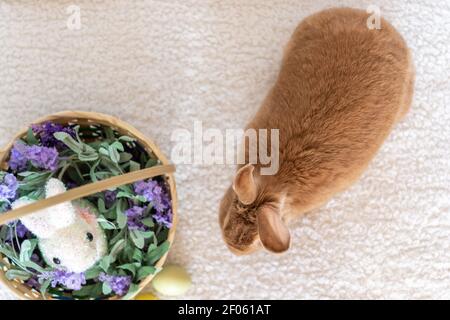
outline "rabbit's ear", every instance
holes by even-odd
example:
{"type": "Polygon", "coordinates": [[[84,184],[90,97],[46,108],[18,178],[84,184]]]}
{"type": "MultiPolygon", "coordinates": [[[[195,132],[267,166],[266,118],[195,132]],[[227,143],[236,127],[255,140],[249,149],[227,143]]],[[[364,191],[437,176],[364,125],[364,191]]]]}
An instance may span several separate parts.
{"type": "Polygon", "coordinates": [[[257,194],[257,186],[255,180],[253,176],[254,167],[252,164],[248,164],[237,171],[233,184],[233,188],[240,202],[246,205],[252,204],[256,200],[257,194]]]}
{"type": "Polygon", "coordinates": [[[282,220],[278,209],[270,205],[264,205],[257,211],[257,224],[260,240],[265,249],[271,252],[276,253],[281,253],[289,249],[290,243],[290,234],[289,230],[286,226],[282,220]]]}
{"type": "MultiPolygon", "coordinates": [[[[25,216],[20,219],[23,224],[35,235],[40,238],[47,238],[54,234],[54,229],[52,225],[46,216],[45,212],[36,212],[25,216]]],[[[28,205],[36,201],[26,198],[20,198],[11,204],[12,209],[16,209],[23,206],[28,205]]]]}
{"type": "MultiPolygon", "coordinates": [[[[76,213],[75,209],[69,201],[61,204],[47,208],[21,218],[22,223],[33,233],[40,238],[49,238],[58,230],[69,226],[69,225],[73,224],[76,218],[76,213]]],[[[47,182],[45,190],[46,198],[65,192],[66,190],[65,186],[60,180],[52,178],[47,182]]],[[[22,198],[15,201],[12,205],[13,208],[17,208],[34,202],[33,200],[22,198]]]]}
{"type": "MultiPolygon", "coordinates": [[[[66,202],[46,209],[47,213],[43,215],[45,215],[54,229],[60,229],[68,226],[74,222],[76,218],[76,212],[71,202],[66,202]]],[[[45,190],[46,198],[48,198],[66,192],[67,190],[63,183],[59,179],[52,178],[47,182],[45,190]]]]}

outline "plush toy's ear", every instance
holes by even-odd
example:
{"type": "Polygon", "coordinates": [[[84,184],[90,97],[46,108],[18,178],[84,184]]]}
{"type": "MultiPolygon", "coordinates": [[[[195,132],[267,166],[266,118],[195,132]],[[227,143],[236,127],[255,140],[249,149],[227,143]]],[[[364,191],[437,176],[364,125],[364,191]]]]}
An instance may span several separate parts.
{"type": "Polygon", "coordinates": [[[278,209],[269,205],[264,205],[257,211],[257,224],[260,240],[264,248],[271,252],[276,253],[280,253],[285,251],[289,249],[290,243],[290,234],[288,229],[282,220],[278,209]]]}
{"type": "MultiPolygon", "coordinates": [[[[21,218],[22,223],[33,233],[40,238],[47,238],[53,235],[58,230],[69,226],[76,220],[76,211],[70,202],[66,202],[34,213],[21,218]]],[[[46,198],[65,192],[66,189],[63,183],[57,179],[52,178],[47,182],[46,189],[46,198]]],[[[30,204],[35,201],[26,198],[22,198],[15,201],[12,205],[13,209],[30,204]]]]}
{"type": "MultiPolygon", "coordinates": [[[[49,237],[54,234],[54,229],[49,221],[45,212],[36,212],[25,216],[20,219],[21,221],[26,227],[28,229],[39,238],[44,238],[49,237]]],[[[17,208],[31,204],[36,201],[26,198],[20,198],[11,204],[12,209],[17,209],[17,208]]]]}
{"type": "MultiPolygon", "coordinates": [[[[60,229],[68,226],[74,222],[76,218],[76,212],[71,202],[66,202],[46,209],[47,213],[47,216],[52,226],[56,229],[60,229]]],[[[66,192],[67,190],[63,183],[59,179],[51,178],[46,185],[46,198],[48,198],[66,192]]]]}
{"type": "Polygon", "coordinates": [[[257,186],[253,176],[254,167],[252,164],[248,164],[237,171],[233,184],[233,188],[240,202],[246,205],[253,203],[256,199],[257,195],[257,186]]]}

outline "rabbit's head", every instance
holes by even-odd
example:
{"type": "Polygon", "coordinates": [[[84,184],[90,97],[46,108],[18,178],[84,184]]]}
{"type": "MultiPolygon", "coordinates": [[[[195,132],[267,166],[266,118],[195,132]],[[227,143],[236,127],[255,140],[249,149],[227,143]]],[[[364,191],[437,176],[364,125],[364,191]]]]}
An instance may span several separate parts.
{"type": "MultiPolygon", "coordinates": [[[[62,268],[74,272],[82,272],[88,269],[106,254],[107,250],[107,245],[105,235],[103,231],[98,224],[96,218],[96,208],[87,201],[83,200],[79,200],[71,202],[63,203],[43,210],[27,216],[21,219],[22,223],[33,233],[39,238],[39,247],[44,258],[48,264],[56,268],[62,268]]],[[[46,196],[47,198],[66,191],[66,189],[62,182],[56,179],[50,179],[46,186],[46,196]]],[[[21,198],[13,203],[13,209],[33,202],[34,201],[25,198],[21,198]]]]}
{"type": "Polygon", "coordinates": [[[60,229],[49,238],[41,238],[39,242],[39,247],[45,258],[47,263],[55,268],[64,267],[73,272],[82,272],[88,269],[106,254],[107,249],[105,236],[103,231],[98,224],[94,213],[96,209],[87,202],[81,200],[79,201],[74,201],[73,205],[77,213],[77,217],[72,224],[64,228],[60,229]]]}
{"type": "Polygon", "coordinates": [[[232,187],[227,190],[220,206],[219,221],[221,226],[223,237],[227,245],[232,252],[238,255],[247,254],[254,252],[262,246],[267,250],[274,253],[280,253],[285,251],[289,248],[290,242],[290,234],[281,217],[281,208],[283,205],[283,199],[276,193],[265,189],[262,185],[257,183],[254,174],[254,165],[248,164],[237,171],[232,187]]]}

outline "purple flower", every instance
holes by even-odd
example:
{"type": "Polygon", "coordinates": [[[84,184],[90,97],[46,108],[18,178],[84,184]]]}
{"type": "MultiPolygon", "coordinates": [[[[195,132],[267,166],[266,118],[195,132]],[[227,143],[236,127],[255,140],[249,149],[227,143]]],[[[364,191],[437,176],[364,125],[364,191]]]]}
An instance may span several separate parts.
{"type": "Polygon", "coordinates": [[[172,226],[173,215],[171,209],[168,209],[165,213],[161,213],[157,212],[157,213],[153,215],[153,217],[157,223],[164,226],[168,228],[171,228],[172,226]]]}
{"type": "Polygon", "coordinates": [[[116,191],[112,191],[107,190],[104,194],[105,199],[105,203],[108,208],[112,206],[116,200],[117,196],[117,192],[116,191]]]}
{"type": "Polygon", "coordinates": [[[125,295],[128,291],[130,287],[131,283],[131,279],[132,280],[130,276],[120,276],[108,275],[102,272],[99,276],[99,280],[102,282],[106,282],[111,288],[114,293],[120,296],[121,296],[125,295]]]}
{"type": "Polygon", "coordinates": [[[125,215],[127,216],[127,224],[129,229],[132,230],[134,229],[145,230],[145,225],[141,222],[145,208],[136,206],[134,206],[125,211],[125,215]]]}
{"type": "Polygon", "coordinates": [[[14,221],[13,221],[8,224],[9,228],[9,231],[6,237],[5,241],[10,242],[11,242],[15,235],[16,233],[18,239],[22,239],[26,237],[29,230],[18,220],[14,221]],[[15,227],[15,232],[14,230],[15,227]]]}
{"type": "Polygon", "coordinates": [[[62,149],[67,148],[65,144],[54,137],[54,133],[59,132],[63,132],[67,133],[73,137],[75,137],[75,131],[71,127],[67,127],[57,123],[45,122],[46,123],[32,125],[32,129],[34,134],[38,137],[43,146],[48,147],[55,147],[61,150],[62,149]]]}
{"type": "Polygon", "coordinates": [[[58,152],[55,147],[51,148],[36,145],[28,146],[22,143],[19,142],[15,143],[10,155],[9,165],[12,170],[19,171],[24,170],[28,161],[30,161],[34,167],[53,171],[57,169],[58,165],[59,156],[58,152]]]}
{"type": "Polygon", "coordinates": [[[20,238],[24,238],[29,231],[26,226],[19,221],[18,221],[16,225],[16,232],[18,237],[20,238]]]}
{"type": "Polygon", "coordinates": [[[23,170],[26,168],[28,159],[27,158],[26,153],[27,147],[25,144],[16,142],[18,143],[15,143],[11,151],[9,162],[9,166],[12,170],[19,171],[23,170]]]}
{"type": "Polygon", "coordinates": [[[165,226],[169,228],[172,226],[172,221],[171,200],[168,192],[165,187],[158,182],[154,180],[148,180],[147,182],[143,181],[136,182],[134,185],[134,191],[139,195],[145,197],[147,201],[151,203],[156,212],[153,217],[158,223],[165,226]]]}
{"type": "Polygon", "coordinates": [[[40,290],[40,286],[41,286],[38,280],[37,276],[33,276],[26,281],[25,282],[26,285],[37,290],[40,290]]]}
{"type": "Polygon", "coordinates": [[[30,258],[31,261],[42,267],[44,266],[44,262],[43,260],[38,254],[34,253],[33,253],[30,258]]]}
{"type": "Polygon", "coordinates": [[[15,199],[17,195],[17,191],[19,186],[18,182],[16,178],[13,174],[6,174],[3,178],[3,180],[0,185],[0,201],[8,202],[15,199]]]}
{"type": "Polygon", "coordinates": [[[86,279],[84,273],[78,273],[70,272],[63,270],[57,270],[52,271],[44,272],[38,276],[40,280],[41,279],[46,280],[51,280],[51,285],[53,288],[60,284],[70,290],[79,290],[83,287],[81,286],[86,284],[86,279]]]}
{"type": "Polygon", "coordinates": [[[35,167],[53,171],[57,169],[58,165],[58,153],[55,147],[51,148],[38,146],[29,146],[27,149],[27,157],[35,167]]]}
{"type": "Polygon", "coordinates": [[[154,188],[157,186],[157,182],[153,180],[149,180],[148,182],[143,181],[139,181],[135,183],[134,184],[134,190],[137,194],[145,197],[147,201],[151,202],[155,200],[154,188]]]}
{"type": "Polygon", "coordinates": [[[11,222],[7,225],[9,226],[9,231],[6,237],[5,241],[10,242],[11,242],[15,235],[16,233],[18,239],[24,239],[27,235],[29,231],[19,220],[15,221],[11,222]],[[15,230],[14,232],[14,228],[15,226],[15,230]]]}
{"type": "Polygon", "coordinates": [[[66,184],[67,189],[72,189],[78,187],[78,186],[75,182],[71,181],[68,181],[66,184]]]}

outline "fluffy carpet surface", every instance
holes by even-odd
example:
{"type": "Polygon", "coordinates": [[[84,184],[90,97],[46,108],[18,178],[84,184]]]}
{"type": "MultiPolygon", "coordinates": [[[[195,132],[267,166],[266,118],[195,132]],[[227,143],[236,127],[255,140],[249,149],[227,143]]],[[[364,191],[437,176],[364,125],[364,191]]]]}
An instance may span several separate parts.
{"type": "MultiPolygon", "coordinates": [[[[181,0],[159,1],[94,0],[56,1],[6,0],[0,3],[0,145],[4,145],[20,127],[43,115],[69,109],[96,111],[112,114],[132,124],[154,140],[168,156],[172,151],[171,132],[178,127],[193,130],[194,120],[202,121],[205,128],[242,128],[258,107],[274,80],[279,68],[283,47],[300,20],[314,12],[333,6],[350,6],[366,9],[373,1],[283,0],[181,0]],[[81,30],[68,30],[66,23],[69,15],[65,10],[72,3],[81,9],[81,30]]],[[[310,213],[292,225],[293,247],[287,255],[273,256],[261,252],[247,257],[235,257],[224,246],[217,221],[218,203],[234,172],[231,166],[206,166],[180,165],[176,174],[179,193],[179,226],[170,261],[185,266],[193,276],[193,286],[184,298],[208,299],[221,298],[263,298],[298,299],[321,298],[450,298],[450,110],[449,68],[450,64],[450,3],[446,1],[399,1],[378,0],[381,12],[404,36],[413,52],[417,71],[416,93],[410,114],[398,125],[359,182],[320,209],[310,213]]],[[[0,289],[0,298],[13,298],[6,289],[0,289]]]]}

